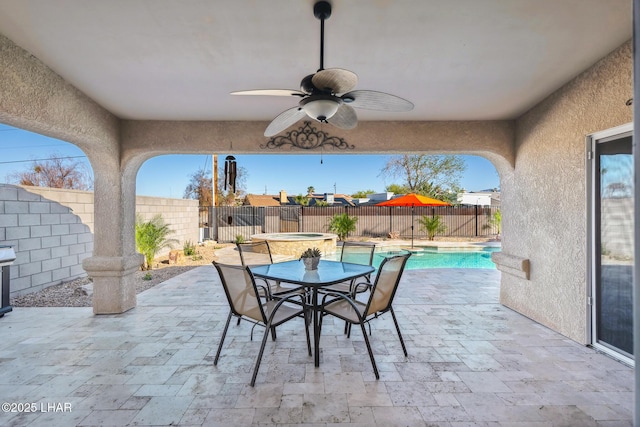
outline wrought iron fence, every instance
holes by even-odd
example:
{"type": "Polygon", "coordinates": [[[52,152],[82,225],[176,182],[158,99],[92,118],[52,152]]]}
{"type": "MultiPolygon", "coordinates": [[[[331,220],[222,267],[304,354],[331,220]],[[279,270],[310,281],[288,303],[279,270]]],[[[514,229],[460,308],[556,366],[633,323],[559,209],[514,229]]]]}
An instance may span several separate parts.
{"type": "Polygon", "coordinates": [[[417,239],[427,238],[427,232],[421,227],[420,220],[422,216],[439,216],[447,229],[438,236],[465,237],[489,237],[500,232],[491,219],[499,207],[463,206],[423,207],[390,207],[370,206],[348,207],[305,207],[301,206],[257,207],[248,206],[232,207],[200,207],[200,220],[201,234],[205,240],[216,240],[220,242],[230,242],[240,239],[249,240],[252,234],[263,233],[306,232],[328,232],[328,220],[335,215],[344,213],[358,217],[355,231],[348,237],[386,237],[393,233],[402,238],[411,238],[413,225],[413,237],[417,239]]]}

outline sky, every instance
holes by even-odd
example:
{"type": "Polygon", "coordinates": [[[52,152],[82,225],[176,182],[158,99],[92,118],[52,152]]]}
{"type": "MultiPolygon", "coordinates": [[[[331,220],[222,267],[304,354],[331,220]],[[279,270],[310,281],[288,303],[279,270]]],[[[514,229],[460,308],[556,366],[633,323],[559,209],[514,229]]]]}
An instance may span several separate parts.
{"type": "MultiPolygon", "coordinates": [[[[246,192],[253,194],[277,194],[284,189],[289,195],[306,194],[308,186],[314,186],[316,193],[352,194],[359,191],[370,190],[382,193],[387,185],[402,182],[400,178],[393,179],[382,176],[381,172],[390,156],[380,155],[328,154],[324,153],[279,155],[272,154],[246,155],[233,154],[239,167],[243,167],[247,171],[246,192]]],[[[53,155],[74,157],[70,160],[90,165],[82,150],[69,143],[0,124],[0,183],[16,183],[10,176],[28,168],[35,159],[46,159],[53,155]]],[[[138,195],[177,198],[182,198],[191,176],[200,169],[211,171],[212,155],[164,155],[147,160],[139,170],[136,183],[138,195]]],[[[460,183],[466,191],[478,191],[500,187],[498,173],[490,161],[478,156],[462,156],[467,166],[460,183]]],[[[218,156],[218,167],[223,168],[226,154],[218,156]]]]}

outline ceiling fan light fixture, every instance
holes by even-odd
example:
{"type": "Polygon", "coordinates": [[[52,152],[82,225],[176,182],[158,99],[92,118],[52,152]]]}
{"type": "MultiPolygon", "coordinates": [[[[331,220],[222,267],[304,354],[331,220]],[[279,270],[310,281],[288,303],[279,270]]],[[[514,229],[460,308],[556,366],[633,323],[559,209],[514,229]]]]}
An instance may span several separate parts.
{"type": "Polygon", "coordinates": [[[336,114],[337,111],[341,104],[341,102],[338,98],[330,96],[311,96],[311,97],[304,99],[300,102],[301,106],[307,115],[312,118],[321,122],[325,122],[336,114]]]}

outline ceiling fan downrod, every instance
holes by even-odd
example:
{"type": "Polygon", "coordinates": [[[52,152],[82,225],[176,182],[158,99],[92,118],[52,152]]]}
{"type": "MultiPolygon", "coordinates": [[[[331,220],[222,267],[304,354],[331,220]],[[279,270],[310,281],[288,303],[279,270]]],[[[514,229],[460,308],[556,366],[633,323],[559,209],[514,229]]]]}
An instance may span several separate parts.
{"type": "Polygon", "coordinates": [[[318,71],[324,70],[324,21],[331,16],[331,4],[326,1],[317,1],[314,6],[314,16],[319,19],[321,24],[320,27],[320,67],[318,71]]]}

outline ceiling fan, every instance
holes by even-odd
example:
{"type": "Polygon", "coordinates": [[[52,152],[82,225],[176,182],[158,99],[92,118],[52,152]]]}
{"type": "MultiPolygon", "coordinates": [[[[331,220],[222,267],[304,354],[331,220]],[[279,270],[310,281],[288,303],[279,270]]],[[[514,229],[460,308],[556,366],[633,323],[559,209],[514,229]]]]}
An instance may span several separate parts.
{"type": "Polygon", "coordinates": [[[357,126],[357,115],[354,108],[396,112],[410,111],[415,106],[410,102],[397,96],[381,92],[368,90],[353,90],[357,83],[357,75],[349,70],[337,68],[324,69],[324,21],[331,16],[331,4],[326,1],[317,1],[314,6],[314,16],[320,20],[320,67],[318,71],[303,78],[300,84],[300,90],[274,89],[251,90],[231,92],[232,95],[254,95],[293,96],[301,98],[298,105],[281,113],[269,124],[264,133],[267,137],[272,136],[284,130],[306,116],[323,123],[328,123],[342,129],[351,129],[357,126]]]}

